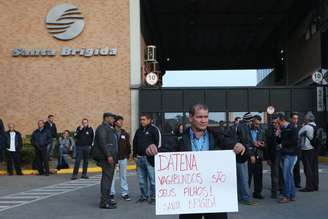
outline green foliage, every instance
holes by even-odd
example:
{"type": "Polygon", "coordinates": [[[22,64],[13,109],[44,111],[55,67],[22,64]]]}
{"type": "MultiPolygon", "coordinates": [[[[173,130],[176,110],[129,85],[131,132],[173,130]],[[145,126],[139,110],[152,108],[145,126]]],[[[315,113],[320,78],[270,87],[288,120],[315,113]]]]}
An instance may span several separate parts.
{"type": "MultiPolygon", "coordinates": [[[[23,165],[31,165],[33,162],[35,158],[35,150],[32,144],[31,143],[31,134],[27,134],[23,139],[23,148],[21,154],[21,160],[23,165]]],[[[57,157],[58,155],[58,140],[57,143],[55,150],[54,148],[54,157],[57,157]]],[[[58,137],[57,139],[62,136],[62,133],[58,133],[58,137]]],[[[70,135],[73,136],[74,131],[70,131],[70,135]]]]}

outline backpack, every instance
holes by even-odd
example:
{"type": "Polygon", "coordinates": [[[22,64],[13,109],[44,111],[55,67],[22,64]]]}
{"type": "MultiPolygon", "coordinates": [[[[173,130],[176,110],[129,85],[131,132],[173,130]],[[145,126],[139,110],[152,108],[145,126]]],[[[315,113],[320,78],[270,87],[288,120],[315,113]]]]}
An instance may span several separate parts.
{"type": "Polygon", "coordinates": [[[318,128],[318,127],[311,124],[309,124],[314,130],[313,137],[314,138],[310,139],[307,137],[311,144],[314,148],[318,148],[322,146],[323,145],[325,145],[327,137],[325,131],[324,132],[323,128],[318,128]]]}

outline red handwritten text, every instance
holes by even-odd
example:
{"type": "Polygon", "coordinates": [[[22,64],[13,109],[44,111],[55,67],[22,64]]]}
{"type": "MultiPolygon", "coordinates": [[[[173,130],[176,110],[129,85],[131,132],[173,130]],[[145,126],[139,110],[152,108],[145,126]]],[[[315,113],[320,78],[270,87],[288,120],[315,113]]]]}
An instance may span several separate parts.
{"type": "Polygon", "coordinates": [[[226,174],[225,174],[221,171],[217,171],[216,173],[212,175],[212,182],[217,184],[222,183],[224,183],[226,180],[226,174]]]}
{"type": "Polygon", "coordinates": [[[178,154],[172,154],[168,155],[162,154],[159,155],[159,164],[158,171],[165,171],[163,170],[170,171],[187,171],[198,170],[196,158],[195,154],[186,154],[180,153],[178,154]]]}
{"type": "Polygon", "coordinates": [[[187,174],[175,174],[164,176],[158,176],[158,178],[160,185],[169,184],[167,185],[174,184],[202,184],[203,182],[203,180],[200,173],[189,173],[187,174]]]}

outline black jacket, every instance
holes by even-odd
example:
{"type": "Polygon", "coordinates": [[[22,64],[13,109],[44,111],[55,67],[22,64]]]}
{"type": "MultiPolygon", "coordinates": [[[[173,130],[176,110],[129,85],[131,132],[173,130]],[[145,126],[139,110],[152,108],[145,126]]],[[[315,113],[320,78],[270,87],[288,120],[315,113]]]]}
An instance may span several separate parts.
{"type": "Polygon", "coordinates": [[[44,128],[42,130],[38,129],[37,129],[32,133],[31,144],[35,147],[39,149],[45,147],[46,147],[52,142],[52,138],[51,134],[48,129],[44,128]]]}
{"type": "Polygon", "coordinates": [[[105,160],[109,157],[113,157],[114,161],[118,160],[117,156],[118,154],[118,146],[117,135],[115,131],[114,127],[113,127],[107,123],[103,122],[96,130],[95,135],[94,145],[92,153],[93,157],[96,161],[105,160]]]}
{"type": "Polygon", "coordinates": [[[161,135],[158,129],[158,128],[151,124],[145,128],[141,127],[136,131],[133,141],[133,157],[136,157],[137,155],[141,156],[145,156],[146,154],[145,152],[147,147],[151,144],[155,144],[158,148],[160,146],[161,142],[161,135]]]}
{"type": "Polygon", "coordinates": [[[240,123],[236,126],[230,126],[226,133],[227,136],[234,139],[235,142],[238,142],[245,146],[246,150],[245,154],[242,156],[237,156],[236,158],[238,163],[243,163],[247,161],[249,157],[249,156],[254,155],[254,150],[253,146],[252,141],[249,134],[249,128],[247,124],[242,121],[240,121],[240,123]]]}
{"type": "MultiPolygon", "coordinates": [[[[15,131],[16,135],[15,133],[15,150],[16,152],[20,152],[23,146],[21,133],[17,131],[15,131]]],[[[10,143],[11,139],[10,137],[10,133],[8,130],[5,134],[5,146],[8,150],[10,147],[10,143]]]]}
{"type": "Polygon", "coordinates": [[[298,142],[297,140],[298,136],[297,129],[291,126],[291,124],[287,124],[289,125],[285,128],[282,128],[281,131],[281,136],[277,138],[277,142],[282,145],[281,154],[284,155],[297,155],[298,153],[298,142]]]}
{"type": "Polygon", "coordinates": [[[130,135],[123,129],[120,130],[120,135],[118,136],[118,140],[119,150],[118,148],[119,156],[119,160],[122,160],[130,157],[131,152],[130,135]]]}
{"type": "MultiPolygon", "coordinates": [[[[177,144],[174,144],[174,140],[172,139],[168,140],[169,144],[164,141],[163,142],[163,146],[159,148],[160,153],[161,152],[166,152],[187,151],[192,151],[192,146],[190,138],[189,129],[191,128],[188,128],[184,133],[179,141],[177,141],[177,144]]],[[[216,135],[209,129],[207,129],[209,137],[209,150],[226,150],[233,149],[235,145],[237,142],[230,135],[229,137],[226,133],[223,137],[218,137],[218,135],[216,135]]],[[[165,138],[162,139],[165,140],[165,138]]]]}
{"type": "Polygon", "coordinates": [[[252,138],[252,134],[251,133],[252,129],[250,127],[249,132],[249,133],[251,140],[251,149],[252,155],[253,155],[257,158],[255,159],[263,160],[265,155],[266,141],[265,132],[263,128],[258,128],[257,131],[256,141],[259,141],[264,142],[264,147],[262,148],[257,148],[255,145],[255,143],[252,138]]]}
{"type": "Polygon", "coordinates": [[[82,131],[79,126],[76,130],[75,135],[76,141],[76,145],[77,147],[86,146],[91,146],[93,142],[94,138],[94,132],[92,128],[93,127],[83,127],[82,131]]]}
{"type": "Polygon", "coordinates": [[[58,135],[56,125],[55,123],[52,123],[52,126],[48,120],[46,123],[45,121],[45,128],[49,130],[52,138],[57,138],[57,133],[58,135]]]}

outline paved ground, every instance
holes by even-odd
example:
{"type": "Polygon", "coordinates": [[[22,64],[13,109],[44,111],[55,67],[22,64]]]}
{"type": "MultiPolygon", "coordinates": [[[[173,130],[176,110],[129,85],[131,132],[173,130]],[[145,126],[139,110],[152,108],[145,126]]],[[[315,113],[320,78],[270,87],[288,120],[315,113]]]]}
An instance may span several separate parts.
{"type": "MultiPolygon", "coordinates": [[[[134,203],[138,197],[138,188],[135,174],[131,172],[128,178],[131,190],[132,201],[128,202],[118,199],[118,204],[119,208],[114,210],[104,210],[98,208],[99,194],[99,175],[92,175],[91,180],[85,180],[69,181],[70,175],[53,175],[49,177],[39,176],[15,176],[11,177],[5,176],[0,176],[0,218],[6,218],[17,219],[24,218],[45,219],[60,218],[64,219],[77,218],[100,218],[123,219],[134,218],[132,219],[157,218],[170,219],[177,218],[177,216],[167,216],[155,217],[155,207],[146,203],[140,204],[134,203]]],[[[271,219],[308,219],[313,218],[322,219],[327,218],[328,212],[328,165],[321,165],[320,182],[320,192],[310,193],[297,193],[297,201],[289,204],[283,205],[276,203],[276,201],[269,198],[270,190],[269,173],[265,171],[264,178],[264,194],[266,198],[258,202],[257,206],[240,206],[239,213],[230,214],[229,219],[265,218],[271,219]]],[[[302,179],[304,184],[304,174],[302,179]]]]}

